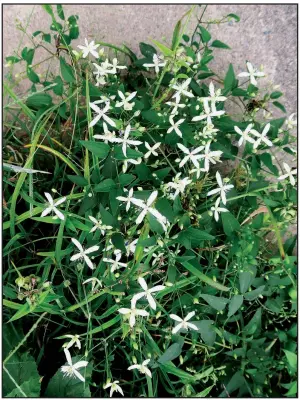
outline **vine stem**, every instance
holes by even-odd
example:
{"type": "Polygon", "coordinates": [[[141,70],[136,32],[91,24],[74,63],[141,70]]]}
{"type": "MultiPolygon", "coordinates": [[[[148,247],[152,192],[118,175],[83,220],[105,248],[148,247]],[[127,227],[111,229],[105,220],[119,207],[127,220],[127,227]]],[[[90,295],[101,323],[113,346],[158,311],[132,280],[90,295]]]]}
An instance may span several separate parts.
{"type": "Polygon", "coordinates": [[[26,341],[31,334],[37,327],[38,325],[45,316],[47,313],[48,312],[44,312],[38,319],[36,322],[31,328],[20,343],[12,350],[3,362],[3,365],[7,363],[8,361],[16,352],[26,341]]]}

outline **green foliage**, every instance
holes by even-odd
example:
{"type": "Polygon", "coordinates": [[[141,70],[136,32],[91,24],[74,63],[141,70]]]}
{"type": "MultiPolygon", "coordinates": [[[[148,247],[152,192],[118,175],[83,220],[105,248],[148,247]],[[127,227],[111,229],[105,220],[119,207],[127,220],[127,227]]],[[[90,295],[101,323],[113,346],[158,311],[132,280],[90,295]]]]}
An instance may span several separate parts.
{"type": "Polygon", "coordinates": [[[284,96],[274,85],[261,89],[261,77],[257,77],[257,87],[240,75],[231,63],[221,77],[211,63],[228,45],[214,38],[210,25],[241,21],[237,15],[229,14],[218,20],[208,20],[204,15],[207,6],[192,6],[174,27],[172,38],[140,43],[141,58],[127,47],[95,41],[93,53],[86,54],[73,43],[76,38],[85,46],[84,39],[79,35],[80,21],[76,15],[68,16],[69,6],[42,5],[50,25],[48,30],[33,32],[30,48],[22,46],[6,59],[8,73],[5,85],[3,154],[4,158],[3,191],[3,393],[5,397],[108,397],[117,380],[126,397],[294,397],[297,393],[297,276],[295,250],[297,236],[290,231],[296,216],[297,201],[293,129],[294,117],[276,119],[267,113],[285,111],[284,104],[277,101],[284,96]],[[17,62],[22,66],[30,87],[22,98],[15,93],[12,70],[17,62]],[[189,24],[195,12],[199,18],[192,35],[187,35],[189,24]],[[273,156],[273,151],[283,154],[291,172],[273,156]],[[35,65],[37,49],[49,52],[44,60],[35,65]],[[234,117],[227,111],[231,101],[240,106],[234,117]],[[39,73],[38,64],[52,69],[48,74],[39,73]],[[208,105],[213,113],[210,124],[205,114],[208,105]]]}

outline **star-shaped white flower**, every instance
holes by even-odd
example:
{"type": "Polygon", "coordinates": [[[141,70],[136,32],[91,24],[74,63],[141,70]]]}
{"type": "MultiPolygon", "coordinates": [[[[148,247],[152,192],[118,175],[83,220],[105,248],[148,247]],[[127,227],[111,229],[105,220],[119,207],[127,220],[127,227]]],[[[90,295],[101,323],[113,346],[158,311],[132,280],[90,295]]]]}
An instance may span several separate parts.
{"type": "Polygon", "coordinates": [[[283,162],[283,166],[287,173],[278,177],[278,180],[283,180],[287,178],[289,178],[290,183],[294,186],[296,182],[295,183],[295,179],[293,175],[297,175],[297,169],[292,170],[288,164],[284,163],[283,162]]]}
{"type": "Polygon", "coordinates": [[[219,207],[221,199],[219,196],[217,200],[216,199],[215,205],[211,207],[211,211],[215,212],[214,213],[214,217],[217,222],[219,219],[219,213],[222,212],[227,212],[229,211],[225,208],[219,207]]]}
{"type": "MultiPolygon", "coordinates": [[[[108,130],[107,124],[104,121],[103,123],[104,135],[97,134],[93,136],[95,139],[99,139],[104,141],[104,143],[113,142],[113,140],[116,136],[115,137],[115,133],[113,130],[112,132],[108,130]]],[[[96,103],[95,101],[94,105],[96,103]]]]}
{"type": "Polygon", "coordinates": [[[85,367],[88,365],[88,361],[80,361],[74,364],[72,363],[72,359],[70,353],[68,349],[64,349],[64,350],[68,365],[63,366],[62,365],[61,370],[64,375],[65,376],[70,377],[74,377],[74,376],[81,380],[84,383],[85,379],[78,371],[78,369],[85,367]]]}
{"type": "Polygon", "coordinates": [[[120,260],[122,256],[121,252],[114,255],[116,256],[115,260],[107,258],[103,258],[103,261],[107,263],[111,264],[111,270],[112,274],[115,270],[122,268],[126,268],[127,266],[127,264],[119,261],[120,260]]]}
{"type": "Polygon", "coordinates": [[[220,173],[217,170],[216,175],[216,179],[219,186],[219,188],[214,189],[208,192],[206,196],[210,196],[217,193],[220,193],[221,198],[224,205],[226,204],[226,192],[232,188],[234,187],[234,186],[230,184],[228,185],[224,184],[221,177],[220,173]]]}
{"type": "Polygon", "coordinates": [[[82,57],[85,58],[87,57],[89,53],[93,55],[94,57],[98,58],[99,56],[96,50],[99,46],[99,44],[95,44],[94,40],[89,43],[88,42],[88,41],[85,37],[85,46],[81,45],[76,46],[82,50],[83,50],[83,54],[82,57]]]}
{"type": "Polygon", "coordinates": [[[140,157],[137,159],[127,159],[123,161],[123,163],[122,170],[124,174],[126,172],[128,168],[128,164],[130,163],[134,165],[136,165],[141,164],[142,160],[142,158],[140,157]]]}
{"type": "Polygon", "coordinates": [[[70,260],[73,261],[75,261],[79,259],[83,259],[86,263],[91,269],[94,269],[93,263],[87,255],[96,251],[99,249],[99,246],[93,246],[85,250],[82,246],[79,241],[73,238],[71,238],[72,241],[78,249],[79,251],[79,253],[72,256],[70,260]]]}
{"type": "Polygon", "coordinates": [[[238,146],[241,146],[243,143],[247,141],[253,144],[255,143],[255,140],[251,137],[249,135],[250,132],[252,132],[253,124],[249,124],[243,132],[239,127],[235,126],[234,125],[234,130],[241,136],[238,142],[238,146]]]}
{"type": "Polygon", "coordinates": [[[256,149],[262,142],[266,144],[268,146],[273,146],[273,143],[268,139],[267,134],[270,128],[270,123],[268,123],[264,128],[262,132],[263,133],[260,133],[255,130],[251,129],[251,133],[258,138],[255,142],[253,146],[254,149],[256,149]]]}
{"type": "Polygon", "coordinates": [[[99,279],[95,277],[92,277],[88,279],[83,282],[83,284],[86,284],[91,283],[92,285],[92,292],[94,292],[97,287],[102,287],[102,283],[99,279]]]}
{"type": "Polygon", "coordinates": [[[130,123],[125,129],[123,137],[113,139],[112,142],[118,143],[122,143],[122,151],[125,157],[127,156],[127,147],[131,146],[137,146],[142,144],[142,142],[137,140],[129,139],[130,132],[131,128],[130,123]]]}
{"type": "Polygon", "coordinates": [[[188,89],[188,87],[191,82],[191,78],[188,78],[187,80],[180,84],[177,83],[170,86],[177,92],[171,97],[174,98],[179,102],[182,95],[192,98],[193,97],[194,97],[193,93],[191,93],[188,89]]]}
{"type": "Polygon", "coordinates": [[[197,169],[198,167],[199,169],[199,165],[198,161],[200,157],[200,156],[198,153],[204,149],[204,146],[201,146],[191,151],[183,145],[181,143],[177,143],[177,146],[182,150],[184,154],[186,154],[184,158],[180,161],[179,165],[180,169],[187,161],[191,161],[197,169]]]}
{"type": "Polygon", "coordinates": [[[148,150],[148,151],[144,156],[145,159],[149,158],[152,154],[153,155],[156,157],[158,156],[158,153],[154,150],[158,149],[161,143],[160,142],[156,143],[151,147],[148,142],[144,142],[145,146],[148,150]]]}
{"type": "Polygon", "coordinates": [[[150,359],[146,359],[146,360],[141,363],[143,364],[135,364],[129,367],[128,370],[138,369],[138,370],[141,374],[145,374],[152,378],[152,376],[151,372],[147,366],[150,361],[150,359]]]}
{"type": "Polygon", "coordinates": [[[118,385],[119,381],[115,381],[111,383],[108,383],[103,387],[104,389],[111,388],[110,391],[110,396],[111,398],[114,392],[119,392],[123,397],[124,395],[122,388],[118,385]]]}
{"type": "Polygon", "coordinates": [[[89,127],[93,127],[101,118],[109,124],[114,127],[116,127],[116,125],[114,121],[106,115],[110,108],[110,104],[108,101],[103,109],[100,109],[97,105],[93,103],[89,103],[90,107],[97,113],[96,117],[93,119],[89,125],[89,127]]]}
{"type": "Polygon", "coordinates": [[[149,197],[146,202],[142,200],[138,199],[134,199],[134,201],[132,200],[133,204],[138,206],[142,208],[142,212],[141,212],[136,220],[136,224],[139,225],[144,219],[148,213],[148,212],[153,215],[162,226],[165,232],[167,229],[168,222],[166,218],[155,209],[151,207],[152,205],[155,201],[157,197],[158,193],[157,191],[153,191],[149,197]]]}
{"type": "Polygon", "coordinates": [[[117,58],[115,58],[112,60],[112,64],[109,65],[112,67],[111,73],[116,74],[118,69],[120,70],[127,69],[127,67],[125,66],[118,65],[118,61],[117,58]]]}
{"type": "Polygon", "coordinates": [[[45,196],[47,199],[49,204],[47,208],[45,208],[41,215],[42,218],[52,212],[54,212],[57,216],[59,219],[64,220],[65,218],[63,214],[56,207],[66,201],[66,197],[64,197],[60,199],[55,202],[54,201],[52,197],[49,193],[45,192],[45,196]]]}
{"type": "Polygon", "coordinates": [[[101,220],[98,221],[97,219],[91,216],[89,216],[89,218],[94,224],[94,225],[90,231],[90,234],[98,229],[100,230],[102,235],[105,235],[105,231],[113,229],[113,227],[112,226],[104,225],[101,220]]]}
{"type": "Polygon", "coordinates": [[[254,68],[250,62],[248,62],[246,63],[248,71],[249,72],[243,72],[239,74],[238,73],[238,77],[249,77],[252,85],[257,86],[257,82],[255,78],[258,77],[264,77],[265,75],[264,73],[259,71],[254,68]]]}
{"type": "Polygon", "coordinates": [[[131,188],[128,192],[128,193],[127,197],[119,196],[115,198],[118,200],[124,202],[126,202],[126,211],[128,212],[130,208],[130,204],[133,203],[134,203],[135,198],[133,196],[133,188],[131,188]]]}
{"type": "Polygon", "coordinates": [[[213,82],[210,82],[209,87],[209,92],[210,96],[202,99],[203,100],[210,101],[211,103],[211,108],[213,112],[216,112],[216,103],[219,102],[223,102],[227,99],[226,97],[221,95],[221,89],[217,89],[215,92],[215,90],[213,82]]]}
{"type": "Polygon", "coordinates": [[[204,169],[207,173],[209,170],[209,163],[216,164],[217,161],[220,162],[219,157],[224,153],[221,151],[212,151],[210,150],[210,146],[211,142],[208,142],[205,147],[205,153],[200,155],[199,154],[199,159],[204,159],[204,169]]]}
{"type": "Polygon", "coordinates": [[[182,133],[179,128],[179,127],[185,120],[186,119],[181,119],[174,123],[173,116],[172,114],[169,118],[169,123],[170,121],[171,126],[167,131],[167,133],[171,133],[174,130],[178,136],[182,137],[182,133]]]}
{"type": "Polygon", "coordinates": [[[297,121],[296,119],[294,120],[295,113],[292,114],[287,118],[286,123],[288,129],[292,129],[297,125],[297,121]]]}
{"type": "Polygon", "coordinates": [[[175,189],[175,192],[171,194],[170,193],[170,197],[173,201],[180,193],[183,194],[185,190],[185,189],[192,181],[192,180],[186,177],[187,178],[180,179],[181,173],[179,173],[173,178],[173,182],[169,182],[164,186],[168,189],[175,189]]]}
{"type": "Polygon", "coordinates": [[[178,113],[178,108],[182,108],[181,109],[186,107],[186,105],[185,104],[181,104],[179,103],[180,99],[181,98],[176,97],[175,102],[170,101],[165,103],[166,104],[170,106],[171,107],[173,107],[171,111],[171,115],[177,115],[178,113]]]}
{"type": "Polygon", "coordinates": [[[154,299],[151,294],[162,290],[166,287],[162,285],[158,285],[153,287],[149,289],[148,288],[147,284],[144,278],[140,277],[139,276],[138,281],[140,285],[144,291],[140,293],[135,294],[132,299],[131,304],[132,308],[135,308],[136,304],[136,302],[140,299],[144,297],[146,297],[147,300],[149,304],[152,309],[156,310],[156,304],[154,299]]]}
{"type": "Polygon", "coordinates": [[[191,319],[195,314],[194,310],[193,312],[188,313],[186,317],[183,319],[178,316],[174,314],[170,314],[170,318],[178,322],[180,322],[172,329],[172,333],[174,334],[177,333],[180,329],[184,329],[189,330],[189,329],[198,330],[198,327],[192,323],[188,322],[187,321],[191,319]]]}
{"type": "Polygon", "coordinates": [[[127,96],[127,97],[120,91],[118,91],[118,96],[123,100],[119,102],[116,102],[116,107],[123,107],[125,111],[126,110],[129,111],[133,108],[135,104],[134,102],[130,103],[131,100],[136,96],[137,92],[134,92],[127,96]]]}
{"type": "Polygon", "coordinates": [[[208,172],[204,169],[206,168],[201,168],[199,165],[198,167],[190,170],[189,172],[190,174],[195,173],[198,180],[200,178],[201,172],[208,172]]]}
{"type": "Polygon", "coordinates": [[[129,324],[132,329],[135,324],[136,322],[136,316],[149,316],[149,314],[147,311],[140,309],[136,309],[135,307],[133,308],[121,308],[118,310],[121,314],[129,316],[129,324]]]}
{"type": "Polygon", "coordinates": [[[69,338],[70,340],[69,342],[64,344],[65,349],[67,349],[67,350],[73,346],[75,343],[75,346],[79,349],[81,349],[80,336],[76,334],[77,335],[66,334],[68,335],[64,335],[63,338],[69,338]]]}
{"type": "Polygon", "coordinates": [[[223,110],[219,111],[215,111],[211,110],[209,106],[208,101],[203,101],[204,111],[201,115],[193,117],[192,120],[193,121],[198,121],[206,119],[208,125],[211,125],[212,123],[212,117],[215,117],[223,115],[226,112],[223,110]]]}
{"type": "Polygon", "coordinates": [[[154,67],[156,74],[160,73],[159,72],[159,68],[161,67],[163,67],[167,64],[163,61],[163,56],[157,56],[157,54],[153,54],[153,62],[152,64],[146,63],[148,64],[143,64],[144,67],[150,68],[154,67]]]}

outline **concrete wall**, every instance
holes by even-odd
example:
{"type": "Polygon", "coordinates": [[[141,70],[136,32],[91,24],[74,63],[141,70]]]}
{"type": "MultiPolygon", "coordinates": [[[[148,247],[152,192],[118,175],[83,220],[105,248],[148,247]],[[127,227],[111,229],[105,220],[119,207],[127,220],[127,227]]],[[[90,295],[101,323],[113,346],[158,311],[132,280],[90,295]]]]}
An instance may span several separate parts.
{"type": "MultiPolygon", "coordinates": [[[[260,81],[262,85],[266,86],[271,82],[281,85],[281,89],[285,95],[283,100],[289,113],[296,112],[297,89],[296,85],[297,69],[297,5],[209,5],[205,14],[203,20],[218,19],[229,13],[234,13],[240,16],[240,23],[231,22],[218,25],[211,25],[210,30],[214,39],[219,39],[231,46],[232,50],[222,50],[216,49],[216,60],[211,65],[222,75],[226,72],[229,62],[233,63],[236,73],[245,71],[245,61],[250,60],[256,68],[263,64],[268,77],[260,81]]],[[[83,5],[75,4],[64,6],[66,16],[74,14],[79,15],[80,37],[74,45],[82,42],[85,37],[105,41],[119,45],[125,43],[135,51],[138,51],[138,42],[147,41],[151,38],[159,40],[165,38],[166,42],[170,41],[174,26],[179,18],[189,9],[190,5],[83,5]]],[[[16,27],[16,19],[20,20],[24,26],[30,18],[28,32],[32,33],[37,30],[49,31],[50,17],[39,5],[3,5],[3,28],[4,34],[3,47],[4,57],[11,54],[16,49],[23,34],[16,27]]],[[[22,40],[21,50],[25,45],[30,45],[29,39],[25,36],[22,40]]],[[[191,21],[189,30],[192,31],[196,21],[194,17],[191,21]]]]}

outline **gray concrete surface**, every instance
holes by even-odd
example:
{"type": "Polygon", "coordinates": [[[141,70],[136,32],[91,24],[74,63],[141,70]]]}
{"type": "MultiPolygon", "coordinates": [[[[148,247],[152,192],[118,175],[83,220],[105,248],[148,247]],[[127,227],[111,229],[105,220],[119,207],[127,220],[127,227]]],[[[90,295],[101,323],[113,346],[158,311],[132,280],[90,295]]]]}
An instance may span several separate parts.
{"type": "MultiPolygon", "coordinates": [[[[219,19],[223,16],[233,12],[241,17],[240,23],[231,22],[218,25],[211,25],[209,29],[214,39],[219,39],[231,46],[232,50],[223,50],[215,49],[216,59],[211,65],[222,75],[226,72],[229,62],[233,63],[236,73],[245,71],[245,61],[249,60],[256,66],[264,65],[267,78],[261,81],[262,85],[266,86],[271,82],[281,85],[281,89],[285,95],[283,99],[288,113],[296,112],[297,90],[296,85],[297,63],[297,5],[208,5],[207,10],[203,18],[204,21],[219,19]]],[[[81,43],[85,37],[105,41],[119,45],[124,43],[137,52],[139,41],[147,41],[151,38],[170,42],[174,25],[181,16],[189,9],[190,5],[84,5],[74,4],[64,6],[66,16],[74,14],[79,15],[80,38],[73,45],[81,43]]],[[[18,46],[23,34],[15,26],[18,19],[24,27],[29,19],[28,33],[32,33],[38,30],[49,32],[50,16],[38,5],[3,5],[3,48],[4,56],[11,55],[18,46]]],[[[26,45],[31,45],[28,37],[23,36],[21,49],[26,45]]],[[[189,27],[189,31],[193,30],[196,19],[192,18],[189,27]]],[[[38,52],[36,60],[43,57],[38,52]]]]}

